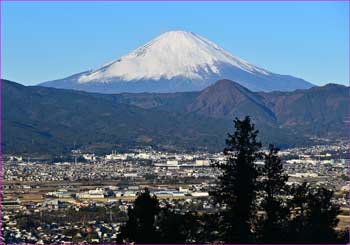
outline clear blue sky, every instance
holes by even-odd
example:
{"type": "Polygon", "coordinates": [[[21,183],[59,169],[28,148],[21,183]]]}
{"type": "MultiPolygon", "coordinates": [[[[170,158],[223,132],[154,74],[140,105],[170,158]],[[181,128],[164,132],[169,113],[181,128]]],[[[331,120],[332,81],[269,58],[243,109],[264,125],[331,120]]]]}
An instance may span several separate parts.
{"type": "Polygon", "coordinates": [[[192,31],[207,38],[236,55],[254,64],[276,73],[293,75],[321,85],[330,82],[348,84],[349,50],[349,2],[216,2],[157,2],[128,2],[2,2],[2,30],[1,34],[2,52],[2,77],[28,85],[64,77],[96,67],[115,59],[150,40],[163,32],[171,30],[185,30],[192,31]]]}

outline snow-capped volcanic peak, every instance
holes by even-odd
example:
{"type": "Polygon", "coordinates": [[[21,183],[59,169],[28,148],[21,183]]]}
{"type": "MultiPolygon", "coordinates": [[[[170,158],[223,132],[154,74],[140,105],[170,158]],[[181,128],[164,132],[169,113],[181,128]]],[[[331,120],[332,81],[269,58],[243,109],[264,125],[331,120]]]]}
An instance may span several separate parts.
{"type": "Polygon", "coordinates": [[[269,72],[265,70],[252,65],[245,61],[233,55],[206,39],[191,32],[181,31],[171,31],[162,34],[148,43],[115,61],[109,63],[98,69],[85,73],[78,78],[78,83],[85,83],[98,81],[103,82],[108,82],[117,78],[126,81],[131,81],[147,79],[159,80],[160,79],[171,79],[175,77],[181,77],[191,79],[204,79],[212,74],[220,75],[220,64],[227,64],[250,73],[256,73],[265,75],[269,75],[269,72]]]}
{"type": "Polygon", "coordinates": [[[312,87],[312,84],[302,79],[286,75],[282,75],[268,71],[250,64],[246,61],[235,56],[206,39],[193,33],[184,31],[173,31],[166,32],[128,54],[97,69],[74,74],[65,78],[46,82],[39,84],[42,86],[69,89],[83,90],[83,91],[103,93],[114,93],[129,92],[133,93],[146,92],[173,92],[198,91],[203,89],[221,79],[228,79],[234,81],[247,88],[253,91],[271,91],[275,90],[284,91],[291,91],[297,89],[304,89],[312,87]]]}

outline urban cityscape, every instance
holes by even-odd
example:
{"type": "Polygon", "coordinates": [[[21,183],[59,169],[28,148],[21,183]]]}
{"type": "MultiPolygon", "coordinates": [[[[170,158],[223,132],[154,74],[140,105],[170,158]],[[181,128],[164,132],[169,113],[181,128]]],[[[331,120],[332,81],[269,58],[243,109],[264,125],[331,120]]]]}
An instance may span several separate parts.
{"type": "MultiPolygon", "coordinates": [[[[190,154],[160,152],[150,149],[137,149],[132,152],[126,153],[119,153],[114,151],[110,154],[99,156],[92,153],[83,153],[79,151],[72,151],[73,162],[62,161],[52,162],[27,158],[17,155],[10,155],[4,156],[3,172],[3,238],[5,243],[30,243],[34,244],[49,243],[116,243],[120,225],[126,222],[128,206],[132,205],[138,192],[147,187],[160,201],[161,206],[170,205],[184,212],[191,210],[209,213],[219,209],[212,200],[211,193],[216,182],[218,171],[210,166],[215,162],[225,161],[225,156],[221,153],[214,154],[199,152],[190,154]]],[[[289,176],[288,185],[306,182],[319,186],[324,186],[335,191],[336,203],[340,205],[342,211],[339,215],[338,229],[344,229],[348,226],[349,214],[349,182],[347,177],[349,161],[348,157],[349,149],[346,141],[341,141],[331,145],[321,145],[309,147],[284,149],[279,152],[279,156],[283,159],[283,166],[289,176]]]]}

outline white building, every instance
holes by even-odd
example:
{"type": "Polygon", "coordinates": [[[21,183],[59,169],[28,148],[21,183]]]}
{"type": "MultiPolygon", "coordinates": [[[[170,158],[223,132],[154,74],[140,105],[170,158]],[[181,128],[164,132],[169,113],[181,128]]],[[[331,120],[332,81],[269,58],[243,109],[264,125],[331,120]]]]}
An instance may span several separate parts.
{"type": "Polygon", "coordinates": [[[208,197],[209,195],[209,193],[207,192],[193,192],[192,191],[191,196],[196,197],[208,197]]]}
{"type": "Polygon", "coordinates": [[[195,165],[198,166],[210,166],[210,161],[208,160],[202,160],[198,159],[195,161],[195,165]]]}

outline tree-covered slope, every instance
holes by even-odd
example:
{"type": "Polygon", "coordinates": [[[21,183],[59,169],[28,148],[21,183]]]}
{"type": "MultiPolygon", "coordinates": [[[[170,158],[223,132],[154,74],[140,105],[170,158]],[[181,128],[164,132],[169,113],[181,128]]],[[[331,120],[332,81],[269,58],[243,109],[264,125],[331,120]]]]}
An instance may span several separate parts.
{"type": "Polygon", "coordinates": [[[170,150],[220,150],[224,145],[224,139],[231,125],[233,117],[251,116],[253,121],[261,132],[260,136],[263,142],[273,143],[281,147],[310,144],[314,136],[331,138],[346,137],[346,124],[348,120],[348,109],[349,87],[333,85],[289,92],[255,93],[229,80],[220,81],[200,92],[168,93],[112,94],[101,94],[36,86],[25,86],[2,79],[2,119],[3,140],[2,145],[4,153],[60,153],[79,148],[88,151],[100,151],[107,152],[113,149],[128,149],[141,146],[151,146],[159,149],[170,150]]]}

